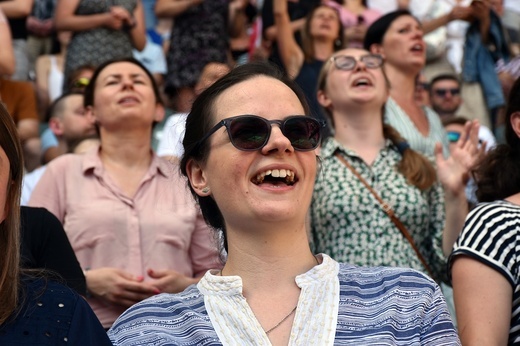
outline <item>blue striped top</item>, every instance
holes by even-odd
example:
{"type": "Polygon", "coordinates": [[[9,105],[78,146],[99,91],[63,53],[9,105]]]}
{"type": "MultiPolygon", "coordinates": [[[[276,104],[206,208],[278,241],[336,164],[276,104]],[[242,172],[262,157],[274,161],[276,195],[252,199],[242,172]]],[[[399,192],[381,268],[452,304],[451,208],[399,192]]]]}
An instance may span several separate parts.
{"type": "MultiPolygon", "coordinates": [[[[330,341],[322,344],[347,345],[461,345],[442,294],[435,282],[415,270],[389,267],[360,267],[344,264],[336,265],[336,281],[339,285],[337,322],[330,341]]],[[[257,345],[266,343],[250,340],[236,340],[224,343],[219,338],[206,308],[205,297],[199,288],[200,282],[198,286],[192,285],[180,294],[162,294],[143,301],[133,306],[120,316],[108,333],[114,345],[257,345]]],[[[319,323],[322,317],[310,314],[306,323],[310,325],[319,323]]],[[[300,335],[294,345],[308,344],[305,338],[300,335]]],[[[319,289],[321,284],[319,280],[315,280],[314,288],[319,289]]],[[[303,303],[301,294],[298,307],[303,303]]],[[[327,256],[327,261],[337,263],[327,256]]],[[[223,314],[220,318],[231,319],[223,314]]]]}

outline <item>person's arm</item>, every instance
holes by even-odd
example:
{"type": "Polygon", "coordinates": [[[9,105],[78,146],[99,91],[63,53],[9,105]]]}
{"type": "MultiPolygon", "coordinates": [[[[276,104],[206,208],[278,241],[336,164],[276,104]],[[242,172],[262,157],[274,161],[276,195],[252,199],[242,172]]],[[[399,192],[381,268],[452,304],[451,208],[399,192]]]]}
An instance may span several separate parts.
{"type": "Polygon", "coordinates": [[[294,37],[288,12],[288,7],[287,0],[275,0],[273,4],[274,21],[277,32],[276,39],[279,49],[281,59],[286,70],[289,76],[293,78],[297,75],[304,61],[304,54],[294,37]]]}
{"type": "Polygon", "coordinates": [[[2,47],[0,50],[0,75],[12,75],[15,71],[15,63],[14,54],[12,46],[12,38],[10,29],[6,18],[0,7],[0,46],[2,47]]]}
{"type": "Polygon", "coordinates": [[[473,258],[463,255],[455,257],[452,269],[452,279],[454,294],[454,298],[459,335],[463,345],[507,345],[510,326],[513,295],[512,286],[504,276],[497,271],[473,258]]]}
{"type": "Polygon", "coordinates": [[[430,33],[438,28],[447,24],[454,20],[464,20],[468,21],[471,20],[473,11],[470,7],[466,6],[460,6],[456,5],[450,12],[443,15],[439,17],[429,20],[423,21],[422,24],[424,34],[430,33]]]}
{"type": "Polygon", "coordinates": [[[451,253],[453,246],[463,227],[468,211],[467,199],[465,193],[465,189],[469,176],[469,172],[475,163],[484,153],[485,148],[479,146],[478,133],[479,129],[479,125],[478,121],[468,121],[465,125],[460,138],[448,159],[444,159],[441,144],[437,144],[435,150],[438,177],[443,186],[445,193],[445,202],[446,218],[445,227],[443,233],[443,251],[446,257],[451,253]]]}
{"type": "Polygon", "coordinates": [[[135,9],[133,13],[133,23],[127,23],[132,26],[130,33],[131,38],[134,48],[139,51],[143,50],[146,44],[146,39],[145,28],[143,7],[141,1],[138,1],[135,9]]]}
{"type": "MultiPolygon", "coordinates": [[[[155,13],[158,18],[175,17],[183,13],[192,7],[198,6],[200,4],[205,0],[162,0],[157,0],[155,7],[155,13]]],[[[210,0],[206,0],[207,1],[212,1],[210,0]]]]}
{"type": "Polygon", "coordinates": [[[473,15],[479,22],[479,27],[482,43],[487,44],[489,40],[489,32],[491,23],[490,10],[490,5],[489,1],[484,0],[482,1],[473,1],[470,6],[473,10],[473,15]]]}
{"type": "Polygon", "coordinates": [[[15,18],[21,18],[29,16],[31,13],[33,5],[33,0],[12,0],[10,1],[4,1],[0,2],[0,9],[4,12],[5,16],[12,19],[15,18]]]}
{"type": "Polygon", "coordinates": [[[247,16],[245,12],[245,9],[247,5],[247,2],[243,0],[231,0],[229,4],[228,11],[229,11],[228,16],[228,28],[229,34],[231,38],[235,38],[239,36],[243,32],[246,30],[247,22],[247,16]]]}
{"type": "Polygon", "coordinates": [[[75,12],[80,0],[58,0],[55,11],[55,26],[57,31],[81,31],[88,30],[105,26],[112,29],[117,30],[121,28],[123,24],[123,20],[115,16],[110,12],[88,15],[76,15],[75,12]]]}
{"type": "Polygon", "coordinates": [[[44,55],[39,57],[36,61],[35,69],[36,79],[36,93],[38,104],[38,108],[40,112],[40,119],[45,119],[45,113],[50,103],[49,95],[48,78],[50,70],[50,55],[44,55]]]}

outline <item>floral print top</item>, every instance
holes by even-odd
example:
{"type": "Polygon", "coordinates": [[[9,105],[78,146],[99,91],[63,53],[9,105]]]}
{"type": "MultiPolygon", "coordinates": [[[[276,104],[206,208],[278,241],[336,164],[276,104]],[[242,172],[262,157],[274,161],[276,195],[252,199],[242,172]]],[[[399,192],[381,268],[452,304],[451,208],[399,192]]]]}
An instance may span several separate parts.
{"type": "Polygon", "coordinates": [[[436,280],[446,280],[446,259],[442,250],[442,234],[445,222],[444,195],[441,184],[437,182],[427,190],[423,191],[408,183],[406,179],[396,168],[402,156],[389,139],[371,166],[367,165],[356,153],[343,146],[332,137],[325,141],[321,152],[322,166],[316,180],[311,211],[311,227],[313,248],[316,253],[326,253],[339,262],[365,266],[388,266],[409,267],[427,273],[412,247],[382,208],[380,204],[373,195],[359,180],[334,154],[337,150],[351,164],[393,210],[412,236],[416,245],[428,262],[436,280]]]}

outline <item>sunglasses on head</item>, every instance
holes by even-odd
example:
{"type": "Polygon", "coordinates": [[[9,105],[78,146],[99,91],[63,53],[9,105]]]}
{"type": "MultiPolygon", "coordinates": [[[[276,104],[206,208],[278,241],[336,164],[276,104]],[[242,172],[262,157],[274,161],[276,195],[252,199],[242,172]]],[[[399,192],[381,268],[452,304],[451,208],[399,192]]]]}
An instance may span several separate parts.
{"type": "Polygon", "coordinates": [[[435,89],[434,92],[437,96],[442,97],[443,97],[449,92],[452,96],[456,96],[460,94],[460,89],[458,88],[449,88],[447,89],[441,88],[437,89],[435,89]]]}
{"type": "Polygon", "coordinates": [[[457,142],[460,138],[461,137],[461,133],[456,131],[448,131],[447,133],[449,142],[454,143],[452,142],[457,142]]]}
{"type": "Polygon", "coordinates": [[[234,147],[243,151],[254,151],[263,148],[267,143],[271,135],[272,124],[278,124],[284,136],[289,139],[294,149],[298,151],[309,151],[317,148],[321,139],[321,129],[326,124],[308,116],[289,116],[282,120],[268,120],[259,116],[253,115],[241,115],[224,119],[218,123],[199,141],[199,146],[221,127],[225,125],[230,141],[234,147]]]}
{"type": "Polygon", "coordinates": [[[80,77],[82,78],[77,79],[73,82],[73,86],[77,88],[83,88],[88,86],[90,82],[90,79],[85,77],[80,77]]]}
{"type": "Polygon", "coordinates": [[[368,54],[360,57],[359,60],[352,56],[344,55],[336,55],[330,58],[334,63],[335,67],[340,70],[344,70],[347,71],[352,70],[355,68],[359,61],[363,62],[366,68],[375,69],[381,67],[383,63],[383,59],[382,56],[375,54],[368,54]]]}

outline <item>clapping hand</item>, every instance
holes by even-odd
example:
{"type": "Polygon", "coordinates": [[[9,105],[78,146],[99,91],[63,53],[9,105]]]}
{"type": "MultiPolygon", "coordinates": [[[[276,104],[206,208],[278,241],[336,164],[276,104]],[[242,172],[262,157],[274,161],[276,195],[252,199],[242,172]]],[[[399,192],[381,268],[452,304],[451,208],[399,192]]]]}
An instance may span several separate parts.
{"type": "Polygon", "coordinates": [[[444,158],[441,143],[436,143],[435,154],[438,177],[446,192],[452,195],[457,195],[464,192],[465,186],[469,179],[471,169],[480,159],[484,154],[486,146],[485,142],[479,144],[478,134],[480,126],[477,120],[469,121],[465,124],[460,137],[447,159],[444,158]]]}

